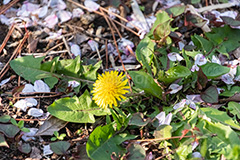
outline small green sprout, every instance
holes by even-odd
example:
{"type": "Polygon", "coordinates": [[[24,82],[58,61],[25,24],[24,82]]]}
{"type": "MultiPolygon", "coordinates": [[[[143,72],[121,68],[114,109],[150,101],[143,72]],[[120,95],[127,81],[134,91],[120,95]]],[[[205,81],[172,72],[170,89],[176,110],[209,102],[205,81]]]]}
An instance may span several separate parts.
{"type": "Polygon", "coordinates": [[[54,136],[56,137],[52,137],[51,140],[52,141],[56,141],[58,139],[59,140],[63,140],[64,138],[65,136],[66,138],[66,134],[64,134],[58,135],[60,134],[56,131],[54,131],[54,136]]]}

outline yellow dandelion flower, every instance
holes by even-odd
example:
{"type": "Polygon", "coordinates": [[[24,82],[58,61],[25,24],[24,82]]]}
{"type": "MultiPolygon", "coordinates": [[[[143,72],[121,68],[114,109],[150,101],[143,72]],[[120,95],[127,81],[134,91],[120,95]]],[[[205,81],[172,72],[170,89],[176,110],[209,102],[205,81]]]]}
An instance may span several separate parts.
{"type": "Polygon", "coordinates": [[[122,72],[119,76],[117,71],[112,71],[110,72],[106,72],[103,74],[98,76],[98,78],[94,84],[92,85],[94,86],[93,89],[92,94],[93,92],[93,99],[98,106],[107,109],[109,104],[109,106],[111,109],[113,105],[116,106],[117,106],[117,100],[120,101],[121,99],[125,99],[126,98],[122,95],[128,92],[129,86],[126,86],[128,80],[127,79],[123,81],[123,79],[125,76],[122,72]]]}

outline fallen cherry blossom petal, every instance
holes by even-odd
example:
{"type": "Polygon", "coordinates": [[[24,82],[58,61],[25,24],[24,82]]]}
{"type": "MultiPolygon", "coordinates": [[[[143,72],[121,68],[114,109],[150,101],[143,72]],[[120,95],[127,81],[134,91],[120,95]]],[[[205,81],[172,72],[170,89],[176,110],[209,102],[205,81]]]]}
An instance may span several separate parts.
{"type": "Polygon", "coordinates": [[[33,14],[37,14],[39,18],[42,18],[46,16],[48,11],[48,7],[46,6],[42,6],[44,7],[41,7],[37,10],[33,12],[33,14]]]}
{"type": "Polygon", "coordinates": [[[92,50],[93,51],[97,51],[95,50],[99,48],[99,47],[98,43],[93,40],[90,40],[87,42],[90,47],[92,50]]]}
{"type": "Polygon", "coordinates": [[[195,110],[196,110],[196,104],[191,100],[186,100],[186,105],[187,105],[191,108],[195,110]]]}
{"type": "Polygon", "coordinates": [[[43,113],[44,113],[42,109],[32,108],[30,108],[28,112],[28,115],[35,117],[39,117],[43,115],[43,113]]]}
{"type": "Polygon", "coordinates": [[[180,111],[181,111],[185,105],[186,103],[186,99],[182,99],[181,102],[178,103],[174,105],[173,109],[177,110],[178,108],[179,110],[180,111]]]}
{"type": "Polygon", "coordinates": [[[193,158],[202,158],[202,156],[200,152],[193,152],[192,155],[193,158]]]}
{"type": "Polygon", "coordinates": [[[5,5],[9,3],[11,0],[3,0],[3,4],[5,5]]]}
{"type": "Polygon", "coordinates": [[[59,10],[63,10],[67,7],[64,1],[62,0],[50,0],[48,4],[49,7],[58,9],[59,10]]]}
{"type": "Polygon", "coordinates": [[[5,84],[10,81],[11,77],[10,77],[6,79],[5,79],[0,82],[0,86],[4,85],[5,84]]]}
{"type": "Polygon", "coordinates": [[[76,56],[80,56],[81,58],[81,51],[79,45],[75,44],[70,44],[71,52],[73,54],[76,56]]]}
{"type": "Polygon", "coordinates": [[[221,62],[219,58],[214,55],[212,57],[212,63],[216,63],[221,65],[221,62]]]}
{"type": "Polygon", "coordinates": [[[116,17],[111,13],[119,14],[120,13],[119,10],[113,7],[109,7],[108,9],[109,13],[108,11],[109,15],[109,16],[111,19],[115,19],[116,17]]]}
{"type": "Polygon", "coordinates": [[[174,94],[181,90],[183,86],[181,84],[181,86],[177,84],[172,84],[169,86],[169,90],[170,88],[171,90],[170,94],[174,94]]]}
{"type": "Polygon", "coordinates": [[[201,96],[199,95],[186,95],[186,97],[187,99],[192,101],[196,103],[201,102],[199,103],[204,102],[201,98],[201,96]]]}
{"type": "Polygon", "coordinates": [[[45,21],[45,23],[47,27],[52,28],[58,23],[58,17],[54,14],[52,14],[48,16],[44,19],[45,21]]]}
{"type": "Polygon", "coordinates": [[[23,134],[21,138],[25,141],[34,140],[35,140],[35,137],[34,136],[38,130],[38,128],[27,128],[31,131],[29,132],[25,133],[27,132],[22,132],[23,134]]]}
{"type": "Polygon", "coordinates": [[[25,99],[22,99],[18,101],[13,105],[18,108],[19,108],[25,112],[26,112],[27,108],[28,107],[26,102],[25,99]]]}
{"type": "Polygon", "coordinates": [[[71,19],[72,15],[72,13],[68,11],[62,10],[58,12],[58,16],[61,21],[60,23],[66,22],[67,21],[71,19]]]}
{"type": "Polygon", "coordinates": [[[72,80],[74,81],[69,81],[68,83],[68,87],[72,86],[70,87],[74,88],[77,87],[81,84],[79,82],[72,80]]]}
{"type": "Polygon", "coordinates": [[[182,61],[183,59],[182,55],[181,57],[179,53],[173,52],[171,53],[170,53],[167,55],[170,60],[173,61],[182,61]]]}
{"type": "Polygon", "coordinates": [[[95,11],[99,9],[100,5],[95,2],[91,0],[85,0],[84,2],[84,6],[87,7],[89,12],[95,11]]]}
{"type": "Polygon", "coordinates": [[[196,141],[195,141],[191,143],[192,147],[192,151],[200,144],[196,141]]]}
{"type": "Polygon", "coordinates": [[[36,80],[34,83],[34,88],[35,92],[50,92],[50,89],[46,83],[45,83],[41,80],[36,80]]]}
{"type": "Polygon", "coordinates": [[[53,153],[54,152],[50,149],[50,145],[43,145],[43,156],[49,155],[53,153]]]}
{"type": "Polygon", "coordinates": [[[156,120],[157,118],[159,122],[159,126],[162,125],[166,124],[164,125],[170,125],[172,118],[172,113],[170,113],[166,116],[165,112],[161,112],[156,116],[156,120]]]}
{"type": "Polygon", "coordinates": [[[38,103],[36,99],[32,98],[27,98],[25,99],[27,107],[30,107],[37,106],[38,103]]]}
{"type": "Polygon", "coordinates": [[[25,84],[24,89],[22,91],[23,94],[31,93],[34,92],[34,86],[31,84],[25,84]]]}
{"type": "Polygon", "coordinates": [[[81,8],[75,8],[74,10],[73,8],[72,16],[73,18],[77,17],[78,18],[85,13],[84,12],[81,8]]]}
{"type": "Polygon", "coordinates": [[[46,38],[46,40],[57,39],[61,39],[62,37],[61,38],[62,34],[62,29],[58,30],[55,34],[55,32],[51,32],[47,33],[49,34],[49,37],[46,38]]]}

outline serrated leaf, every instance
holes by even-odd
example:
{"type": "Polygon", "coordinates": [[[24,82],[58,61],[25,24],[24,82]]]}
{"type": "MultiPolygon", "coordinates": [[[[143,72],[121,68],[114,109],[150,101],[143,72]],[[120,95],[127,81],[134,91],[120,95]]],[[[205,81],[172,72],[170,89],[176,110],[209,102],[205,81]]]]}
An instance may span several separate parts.
{"type": "Polygon", "coordinates": [[[55,154],[62,155],[66,154],[66,152],[69,148],[70,147],[70,143],[65,141],[58,141],[60,142],[55,142],[50,144],[50,148],[55,154]]]}
{"type": "Polygon", "coordinates": [[[227,125],[235,129],[240,130],[240,125],[236,122],[224,112],[222,111],[220,111],[216,109],[208,107],[209,108],[201,108],[201,109],[206,115],[208,117],[213,121],[215,122],[219,122],[225,125],[227,125]]]}
{"type": "Polygon", "coordinates": [[[104,109],[97,106],[93,104],[88,91],[86,90],[79,98],[75,96],[71,98],[68,97],[57,100],[52,104],[48,107],[48,112],[50,112],[50,114],[62,120],[70,122],[81,123],[94,123],[95,121],[94,115],[99,116],[103,115],[110,114],[110,113],[109,109],[104,109]]]}
{"type": "Polygon", "coordinates": [[[0,132],[1,132],[6,136],[10,138],[14,138],[15,136],[20,130],[18,127],[11,124],[0,124],[0,132]]]}
{"type": "Polygon", "coordinates": [[[54,131],[58,131],[65,126],[68,122],[62,120],[55,117],[51,116],[51,118],[47,120],[44,121],[44,122],[39,128],[35,135],[35,136],[46,135],[53,135],[54,131]]]}
{"type": "Polygon", "coordinates": [[[157,85],[151,76],[144,72],[140,71],[129,71],[129,75],[130,75],[133,81],[136,86],[137,87],[144,90],[144,91],[153,95],[154,96],[159,97],[157,98],[162,99],[162,94],[163,90],[157,85]]]}
{"type": "Polygon", "coordinates": [[[152,61],[154,52],[154,48],[155,44],[150,38],[146,36],[138,45],[136,51],[136,58],[138,61],[139,62],[146,68],[149,74],[151,74],[151,69],[150,65],[152,61]]]}
{"type": "Polygon", "coordinates": [[[234,115],[237,115],[239,119],[240,117],[240,104],[235,102],[229,102],[228,105],[228,109],[230,112],[231,113],[234,115]]]}
{"type": "Polygon", "coordinates": [[[201,67],[201,68],[203,72],[207,77],[209,79],[211,79],[216,78],[229,72],[230,70],[230,68],[220,65],[216,63],[208,63],[202,66],[201,67]]]}
{"type": "Polygon", "coordinates": [[[113,135],[115,132],[112,126],[112,124],[110,124],[103,126],[99,126],[96,128],[94,130],[90,135],[86,145],[86,150],[89,157],[90,158],[93,160],[111,160],[111,156],[114,151],[117,154],[122,154],[126,152],[126,151],[124,148],[120,147],[120,145],[123,141],[137,137],[133,135],[123,134],[113,136],[113,135]]]}
{"type": "Polygon", "coordinates": [[[215,86],[210,86],[210,87],[205,90],[205,91],[200,94],[201,95],[201,99],[206,102],[209,103],[217,103],[218,101],[218,94],[217,87],[215,86]]]}

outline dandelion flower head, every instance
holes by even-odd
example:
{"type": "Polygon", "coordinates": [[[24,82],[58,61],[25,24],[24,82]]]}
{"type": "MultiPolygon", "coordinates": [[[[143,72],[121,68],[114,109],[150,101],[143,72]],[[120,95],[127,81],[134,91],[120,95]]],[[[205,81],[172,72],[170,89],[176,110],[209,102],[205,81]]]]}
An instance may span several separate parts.
{"type": "Polygon", "coordinates": [[[129,86],[126,86],[128,80],[123,80],[125,76],[121,72],[119,76],[117,71],[112,71],[110,72],[106,72],[103,74],[98,76],[98,78],[94,84],[92,85],[94,86],[93,89],[92,94],[93,92],[93,99],[98,106],[104,108],[104,109],[108,108],[108,105],[111,109],[113,106],[117,106],[117,100],[120,101],[121,99],[125,99],[125,97],[123,95],[128,92],[129,86]]]}

